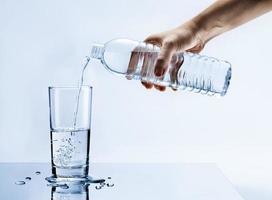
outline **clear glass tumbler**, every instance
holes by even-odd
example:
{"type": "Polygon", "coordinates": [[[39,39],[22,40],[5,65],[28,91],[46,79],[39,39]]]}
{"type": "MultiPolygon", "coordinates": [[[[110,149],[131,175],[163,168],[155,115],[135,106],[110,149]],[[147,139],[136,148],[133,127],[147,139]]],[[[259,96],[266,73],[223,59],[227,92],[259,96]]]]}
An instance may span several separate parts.
{"type": "Polygon", "coordinates": [[[51,156],[52,172],[52,176],[46,179],[51,182],[72,181],[85,181],[89,179],[88,175],[89,167],[90,136],[91,109],[92,101],[92,87],[86,86],[82,86],[82,88],[76,87],[49,87],[49,99],[50,121],[51,156]]]}

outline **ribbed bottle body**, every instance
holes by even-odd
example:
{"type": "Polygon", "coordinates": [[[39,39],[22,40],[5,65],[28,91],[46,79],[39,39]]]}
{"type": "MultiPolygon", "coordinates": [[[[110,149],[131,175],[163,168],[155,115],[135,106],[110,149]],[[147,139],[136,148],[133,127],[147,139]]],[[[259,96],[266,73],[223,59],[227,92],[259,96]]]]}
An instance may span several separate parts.
{"type": "Polygon", "coordinates": [[[178,53],[173,56],[166,71],[163,76],[159,77],[154,74],[156,60],[157,60],[160,50],[158,46],[151,44],[124,39],[117,39],[109,42],[104,45],[103,48],[98,46],[93,47],[93,58],[99,58],[106,68],[107,69],[115,74],[123,75],[128,79],[134,79],[152,83],[163,86],[170,87],[174,89],[186,89],[190,91],[198,92],[209,95],[218,94],[222,96],[226,94],[229,84],[231,76],[231,67],[230,63],[214,58],[197,54],[190,53],[188,52],[178,53]]]}

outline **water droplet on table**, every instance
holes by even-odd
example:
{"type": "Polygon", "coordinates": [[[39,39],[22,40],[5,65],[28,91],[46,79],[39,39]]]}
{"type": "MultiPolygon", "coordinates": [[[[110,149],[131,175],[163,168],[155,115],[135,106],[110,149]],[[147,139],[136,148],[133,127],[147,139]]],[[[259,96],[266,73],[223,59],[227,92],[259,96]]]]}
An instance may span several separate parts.
{"type": "Polygon", "coordinates": [[[24,179],[29,181],[33,178],[29,177],[25,177],[26,178],[24,179]]]}
{"type": "Polygon", "coordinates": [[[99,190],[103,187],[100,186],[95,186],[95,189],[99,190]]]}
{"type": "Polygon", "coordinates": [[[40,175],[42,173],[40,171],[36,171],[35,173],[36,175],[40,175]]]}
{"type": "Polygon", "coordinates": [[[18,185],[22,185],[26,184],[25,181],[16,181],[15,184],[18,185]]]}
{"type": "Polygon", "coordinates": [[[107,187],[113,187],[115,185],[113,184],[107,183],[107,187]]]}

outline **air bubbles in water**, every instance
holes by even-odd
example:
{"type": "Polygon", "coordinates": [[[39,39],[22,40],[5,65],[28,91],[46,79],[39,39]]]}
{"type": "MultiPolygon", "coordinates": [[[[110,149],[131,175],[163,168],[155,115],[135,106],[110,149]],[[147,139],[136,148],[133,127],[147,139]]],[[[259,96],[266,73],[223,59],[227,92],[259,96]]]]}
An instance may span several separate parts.
{"type": "Polygon", "coordinates": [[[33,178],[30,177],[25,177],[25,180],[29,181],[33,178]]]}
{"type": "Polygon", "coordinates": [[[24,181],[16,181],[15,184],[18,185],[25,185],[27,183],[24,181]]]}

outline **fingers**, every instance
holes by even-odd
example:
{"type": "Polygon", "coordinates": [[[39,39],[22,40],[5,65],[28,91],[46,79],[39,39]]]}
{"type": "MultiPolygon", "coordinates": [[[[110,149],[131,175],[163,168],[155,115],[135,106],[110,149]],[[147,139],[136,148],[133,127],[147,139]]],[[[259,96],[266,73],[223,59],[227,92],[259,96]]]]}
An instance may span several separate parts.
{"type": "Polygon", "coordinates": [[[140,57],[140,53],[138,49],[139,48],[135,48],[135,49],[131,54],[131,55],[128,67],[127,72],[126,78],[129,80],[131,80],[133,77],[133,75],[136,70],[138,62],[140,57]]]}
{"type": "Polygon", "coordinates": [[[158,90],[162,92],[166,90],[166,87],[165,86],[155,85],[153,86],[158,90]]]}
{"type": "MultiPolygon", "coordinates": [[[[147,82],[151,80],[149,79],[154,76],[154,64],[156,60],[157,56],[157,54],[153,52],[145,52],[144,55],[144,59],[142,69],[141,71],[142,83],[146,88],[147,89],[151,89],[153,87],[153,83],[147,82]]],[[[166,88],[162,86],[156,85],[154,85],[155,88],[160,91],[165,91],[166,88]]]]}
{"type": "MultiPolygon", "coordinates": [[[[148,77],[152,77],[152,76],[154,72],[154,65],[157,53],[153,52],[151,53],[145,53],[144,58],[143,66],[142,69],[141,74],[143,78],[142,80],[142,84],[144,85],[146,89],[150,89],[153,88],[153,83],[148,82],[148,77]]],[[[150,36],[144,40],[144,42],[158,46],[161,46],[161,37],[156,35],[152,35],[150,36]]],[[[162,91],[166,90],[160,86],[155,86],[155,88],[161,91],[162,91]]]]}
{"type": "Polygon", "coordinates": [[[152,83],[148,83],[148,82],[143,81],[141,82],[143,86],[147,89],[151,89],[153,86],[153,84],[152,83]]]}
{"type": "MultiPolygon", "coordinates": [[[[170,76],[172,89],[175,90],[178,86],[177,74],[182,66],[183,60],[182,58],[178,56],[178,59],[175,60],[173,56],[177,52],[182,52],[186,51],[194,53],[199,53],[203,49],[205,45],[200,38],[197,37],[193,28],[190,24],[188,24],[175,29],[156,34],[150,36],[145,39],[145,43],[150,43],[161,48],[156,60],[152,63],[149,63],[148,58],[149,57],[145,57],[145,64],[142,72],[144,77],[149,77],[150,69],[153,69],[152,74],[154,79],[154,73],[156,77],[154,81],[160,84],[160,80],[164,80],[165,73],[170,76]],[[169,70],[168,67],[172,67],[169,70]]],[[[146,88],[151,88],[153,84],[147,83],[149,79],[147,78],[142,80],[143,84],[146,88]]],[[[154,84],[154,88],[158,89],[160,91],[164,91],[165,87],[158,85],[154,84]]]]}
{"type": "MultiPolygon", "coordinates": [[[[155,58],[151,54],[145,53],[144,58],[143,67],[141,73],[141,74],[143,78],[142,84],[148,89],[152,88],[153,84],[149,83],[148,82],[148,78],[151,74],[155,74],[159,79],[163,80],[165,74],[167,70],[171,60],[173,53],[174,55],[176,43],[172,42],[173,41],[167,42],[163,42],[163,36],[162,36],[158,34],[156,35],[152,35],[147,38],[144,40],[146,43],[150,43],[157,46],[161,47],[161,49],[157,59],[152,61],[152,57],[155,58]]],[[[165,91],[167,87],[154,84],[154,86],[157,90],[161,91],[165,91]]]]}
{"type": "Polygon", "coordinates": [[[194,53],[199,53],[204,47],[204,45],[199,44],[195,46],[185,51],[189,52],[194,53]]]}
{"type": "MultiPolygon", "coordinates": [[[[138,61],[139,63],[140,56],[142,56],[140,51],[139,50],[138,46],[137,48],[133,49],[135,50],[131,53],[131,56],[128,67],[127,72],[126,78],[129,80],[131,80],[133,78],[133,74],[135,73],[137,67],[138,61]]],[[[142,83],[145,87],[147,89],[151,89],[153,86],[153,84],[142,81],[142,83]]],[[[145,65],[143,66],[148,66],[146,65],[145,65]]],[[[144,59],[146,60],[148,59],[144,59]]],[[[148,61],[144,61],[146,62],[148,61]]],[[[145,68],[144,70],[146,70],[145,68]]]]}
{"type": "MultiPolygon", "coordinates": [[[[163,77],[165,73],[166,72],[172,56],[174,52],[174,47],[173,43],[171,43],[167,42],[163,44],[161,43],[162,39],[162,37],[156,35],[148,37],[145,41],[145,42],[150,43],[154,45],[162,47],[161,48],[161,50],[156,60],[154,60],[155,57],[150,54],[144,56],[144,64],[142,70],[142,75],[143,77],[147,77],[153,74],[154,73],[159,79],[163,80],[163,77]],[[154,65],[154,68],[151,67],[154,65]]],[[[149,80],[145,80],[141,83],[148,89],[152,88],[153,84],[146,82],[149,80]]],[[[154,86],[157,90],[161,91],[165,91],[167,87],[154,84],[154,86]]]]}
{"type": "Polygon", "coordinates": [[[167,43],[162,46],[162,47],[159,55],[155,64],[155,70],[154,72],[156,76],[160,77],[164,75],[167,70],[168,67],[170,63],[172,56],[174,52],[174,47],[172,43],[167,43]]]}
{"type": "Polygon", "coordinates": [[[178,85],[178,73],[182,65],[184,60],[183,61],[183,57],[182,57],[175,55],[172,57],[171,64],[171,69],[169,69],[170,79],[172,83],[172,87],[171,88],[175,91],[177,91],[178,85]]]}
{"type": "Polygon", "coordinates": [[[144,53],[143,58],[144,56],[143,65],[141,71],[142,83],[146,88],[147,89],[151,89],[153,86],[153,84],[148,82],[148,78],[150,77],[150,68],[152,64],[152,52],[144,52],[143,55],[144,53]]]}
{"type": "Polygon", "coordinates": [[[162,46],[162,37],[159,35],[152,35],[148,37],[143,41],[147,43],[153,44],[160,47],[162,46]]]}
{"type": "MultiPolygon", "coordinates": [[[[150,78],[154,79],[155,78],[154,75],[155,63],[157,59],[158,55],[158,53],[156,52],[148,52],[146,53],[145,53],[143,65],[142,72],[142,78],[143,82],[142,82],[144,86],[148,89],[152,88],[153,86],[153,84],[147,81],[150,81],[150,78]]],[[[159,90],[160,91],[164,91],[167,89],[163,86],[162,86],[154,84],[155,89],[159,90]]],[[[160,77],[160,79],[163,79],[163,77],[160,77]]]]}

